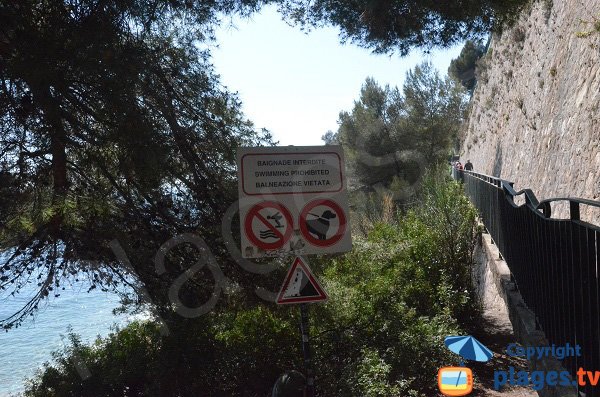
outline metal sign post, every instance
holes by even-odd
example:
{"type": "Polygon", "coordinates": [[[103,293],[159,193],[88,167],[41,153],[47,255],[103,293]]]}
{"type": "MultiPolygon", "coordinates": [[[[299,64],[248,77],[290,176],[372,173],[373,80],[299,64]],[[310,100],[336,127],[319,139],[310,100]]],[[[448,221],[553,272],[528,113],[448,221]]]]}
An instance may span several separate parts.
{"type": "Polygon", "coordinates": [[[302,346],[307,383],[306,392],[306,397],[314,397],[315,393],[314,372],[310,349],[309,328],[309,318],[308,307],[306,303],[302,303],[300,306],[301,321],[300,325],[302,338],[302,346]]]}
{"type": "Polygon", "coordinates": [[[314,276],[305,259],[297,257],[288,271],[277,298],[276,303],[280,305],[293,304],[300,304],[300,327],[306,379],[306,397],[314,397],[315,393],[314,370],[311,356],[310,345],[309,326],[310,328],[308,303],[321,302],[327,300],[328,296],[314,276]]]}

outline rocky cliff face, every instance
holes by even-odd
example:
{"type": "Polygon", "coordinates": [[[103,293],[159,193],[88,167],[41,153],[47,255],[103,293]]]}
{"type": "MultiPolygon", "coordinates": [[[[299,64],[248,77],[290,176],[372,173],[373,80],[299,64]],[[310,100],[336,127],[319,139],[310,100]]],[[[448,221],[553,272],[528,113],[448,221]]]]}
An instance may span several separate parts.
{"type": "MultiPolygon", "coordinates": [[[[472,110],[461,151],[461,160],[471,159],[477,171],[514,181],[517,189],[528,187],[534,191],[539,199],[570,196],[600,200],[600,0],[540,0],[524,13],[513,27],[494,37],[488,53],[481,62],[478,81],[472,102],[472,110]]],[[[598,210],[588,211],[587,214],[598,220],[598,210]]],[[[557,208],[560,214],[565,216],[566,206],[557,208]]]]}

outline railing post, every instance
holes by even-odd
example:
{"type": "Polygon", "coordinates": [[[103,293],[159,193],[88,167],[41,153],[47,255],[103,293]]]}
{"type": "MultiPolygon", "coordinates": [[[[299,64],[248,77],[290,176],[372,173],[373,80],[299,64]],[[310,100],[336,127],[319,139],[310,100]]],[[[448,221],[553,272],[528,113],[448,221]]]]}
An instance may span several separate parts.
{"type": "Polygon", "coordinates": [[[579,221],[580,219],[580,206],[578,202],[570,201],[569,200],[570,206],[570,219],[574,221],[579,221]]]}
{"type": "Polygon", "coordinates": [[[541,205],[541,207],[542,211],[545,218],[550,218],[551,216],[552,211],[551,210],[551,206],[550,202],[546,202],[541,205]]]}

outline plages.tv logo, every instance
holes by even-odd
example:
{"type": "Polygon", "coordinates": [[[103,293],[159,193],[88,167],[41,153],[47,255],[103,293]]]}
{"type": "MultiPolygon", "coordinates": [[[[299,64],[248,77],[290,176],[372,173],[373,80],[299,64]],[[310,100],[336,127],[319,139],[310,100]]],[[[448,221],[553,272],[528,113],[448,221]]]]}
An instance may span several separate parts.
{"type": "Polygon", "coordinates": [[[442,367],[438,373],[438,386],[441,393],[447,396],[463,396],[471,393],[473,388],[473,378],[471,369],[464,367],[442,367]]]}
{"type": "Polygon", "coordinates": [[[472,336],[447,336],[445,339],[445,344],[447,348],[461,357],[459,366],[450,366],[439,369],[438,374],[438,388],[443,395],[450,396],[464,396],[470,394],[473,389],[473,375],[471,369],[465,366],[462,359],[475,361],[486,362],[493,357],[493,352],[472,336]]]}

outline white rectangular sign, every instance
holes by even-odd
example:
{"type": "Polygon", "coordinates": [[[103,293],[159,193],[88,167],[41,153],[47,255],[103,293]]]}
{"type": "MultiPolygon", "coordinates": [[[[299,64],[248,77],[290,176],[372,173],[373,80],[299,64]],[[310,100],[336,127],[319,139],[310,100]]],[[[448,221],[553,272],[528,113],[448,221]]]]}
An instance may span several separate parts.
{"type": "Polygon", "coordinates": [[[288,146],[284,147],[238,148],[238,167],[242,255],[247,258],[255,258],[269,256],[321,254],[343,252],[351,250],[351,240],[343,152],[341,146],[317,146],[305,147],[288,146]]]}

